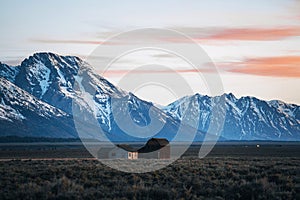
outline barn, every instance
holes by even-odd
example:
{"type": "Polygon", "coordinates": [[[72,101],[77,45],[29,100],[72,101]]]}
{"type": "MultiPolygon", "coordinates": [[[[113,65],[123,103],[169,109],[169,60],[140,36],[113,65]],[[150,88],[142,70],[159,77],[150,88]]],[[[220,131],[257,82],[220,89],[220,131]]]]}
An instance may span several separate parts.
{"type": "Polygon", "coordinates": [[[111,148],[101,148],[98,153],[98,158],[111,159],[121,158],[128,159],[139,159],[137,158],[144,159],[169,159],[170,157],[170,147],[169,142],[167,139],[163,138],[150,138],[144,146],[140,147],[134,147],[133,145],[123,144],[119,144],[115,146],[117,147],[111,148]]]}
{"type": "Polygon", "coordinates": [[[163,159],[169,159],[170,157],[170,147],[169,142],[167,139],[161,138],[151,138],[146,144],[146,145],[139,149],[138,152],[138,157],[141,158],[146,158],[163,159]]]}
{"type": "Polygon", "coordinates": [[[138,158],[138,154],[135,152],[130,152],[126,151],[123,149],[116,147],[103,147],[98,151],[98,155],[97,155],[99,159],[136,159],[138,158]]]}

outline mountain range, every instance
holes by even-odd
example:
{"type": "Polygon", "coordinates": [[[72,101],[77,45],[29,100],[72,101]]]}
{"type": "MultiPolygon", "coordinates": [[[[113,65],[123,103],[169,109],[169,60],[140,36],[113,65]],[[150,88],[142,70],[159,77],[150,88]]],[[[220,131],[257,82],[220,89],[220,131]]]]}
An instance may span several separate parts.
{"type": "Polygon", "coordinates": [[[112,141],[143,141],[153,137],[163,137],[170,140],[175,139],[182,140],[186,137],[192,137],[196,141],[203,140],[205,136],[209,134],[214,135],[212,126],[216,124],[214,120],[219,118],[220,132],[220,140],[300,140],[300,111],[299,106],[276,100],[270,101],[265,101],[252,97],[245,97],[237,98],[231,93],[213,97],[198,94],[184,97],[166,106],[158,107],[151,102],[145,101],[132,94],[115,86],[103,77],[97,74],[89,64],[77,57],[71,56],[62,56],[51,53],[36,53],[23,61],[19,66],[9,66],[0,62],[0,136],[40,137],[59,138],[74,138],[83,137],[78,131],[78,123],[83,130],[79,131],[85,133],[85,138],[94,137],[98,134],[97,129],[101,128],[103,134],[112,141]],[[147,128],[155,121],[163,126],[153,136],[147,135],[147,128]],[[120,127],[117,118],[123,119],[126,125],[128,118],[135,123],[127,127],[120,127]],[[127,133],[130,126],[133,131],[142,128],[138,135],[127,133]],[[82,89],[91,96],[88,102],[82,93],[82,89]],[[89,120],[89,116],[97,120],[97,126],[93,121],[89,120]],[[182,137],[175,137],[178,131],[182,132],[182,137]],[[113,102],[117,102],[119,106],[115,109],[113,102]],[[86,119],[82,113],[87,113],[86,119]]]}

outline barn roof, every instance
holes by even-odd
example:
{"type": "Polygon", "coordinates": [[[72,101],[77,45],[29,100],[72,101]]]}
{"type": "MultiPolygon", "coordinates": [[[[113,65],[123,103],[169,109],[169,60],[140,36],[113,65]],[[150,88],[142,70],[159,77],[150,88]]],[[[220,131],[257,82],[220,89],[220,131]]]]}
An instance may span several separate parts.
{"type": "Polygon", "coordinates": [[[132,152],[147,153],[159,150],[160,149],[169,144],[169,141],[167,139],[163,138],[151,138],[151,139],[147,141],[147,142],[143,147],[139,148],[135,148],[129,145],[125,144],[121,144],[117,145],[119,147],[127,151],[132,152]]]}
{"type": "Polygon", "coordinates": [[[118,144],[117,147],[119,147],[129,152],[136,152],[141,148],[136,148],[131,146],[127,144],[118,144]]]}
{"type": "Polygon", "coordinates": [[[146,144],[147,146],[147,144],[151,145],[149,144],[153,145],[156,145],[165,146],[169,144],[169,141],[167,139],[163,138],[151,138],[146,144]]]}

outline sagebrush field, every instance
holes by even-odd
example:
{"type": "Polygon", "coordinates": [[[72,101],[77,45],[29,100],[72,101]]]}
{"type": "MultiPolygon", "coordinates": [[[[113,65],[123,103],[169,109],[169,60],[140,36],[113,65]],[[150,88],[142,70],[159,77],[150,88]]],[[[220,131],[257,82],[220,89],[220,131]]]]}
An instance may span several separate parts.
{"type": "Polygon", "coordinates": [[[65,160],[18,160],[2,161],[0,164],[0,199],[104,199],[300,199],[300,159],[297,157],[268,157],[208,157],[210,158],[200,159],[189,158],[181,159],[164,169],[149,173],[137,174],[124,173],[108,168],[96,160],[79,159],[65,160]]]}

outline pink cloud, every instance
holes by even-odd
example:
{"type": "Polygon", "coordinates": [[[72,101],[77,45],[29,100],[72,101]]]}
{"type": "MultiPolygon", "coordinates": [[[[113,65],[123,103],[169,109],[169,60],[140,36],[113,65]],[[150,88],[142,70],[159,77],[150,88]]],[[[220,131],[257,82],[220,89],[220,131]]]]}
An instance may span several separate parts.
{"type": "Polygon", "coordinates": [[[210,36],[204,39],[215,40],[266,40],[276,40],[283,39],[288,37],[299,36],[300,34],[300,27],[287,27],[285,28],[271,28],[267,29],[267,28],[263,29],[255,28],[249,28],[227,29],[215,34],[210,36]]]}
{"type": "Polygon", "coordinates": [[[286,77],[300,77],[300,56],[280,56],[278,57],[272,57],[254,58],[246,59],[242,61],[238,62],[220,63],[216,64],[220,67],[227,71],[238,73],[250,74],[257,75],[265,76],[286,77]]]}
{"type": "MultiPolygon", "coordinates": [[[[214,42],[225,41],[237,40],[256,41],[264,41],[279,40],[291,37],[300,36],[300,26],[293,26],[289,27],[283,27],[261,28],[213,28],[215,29],[210,28],[206,29],[207,28],[178,28],[183,32],[189,35],[194,41],[203,43],[213,44],[217,44],[214,42]]],[[[180,40],[173,38],[169,38],[168,41],[171,42],[189,42],[189,39],[180,40]]]]}

